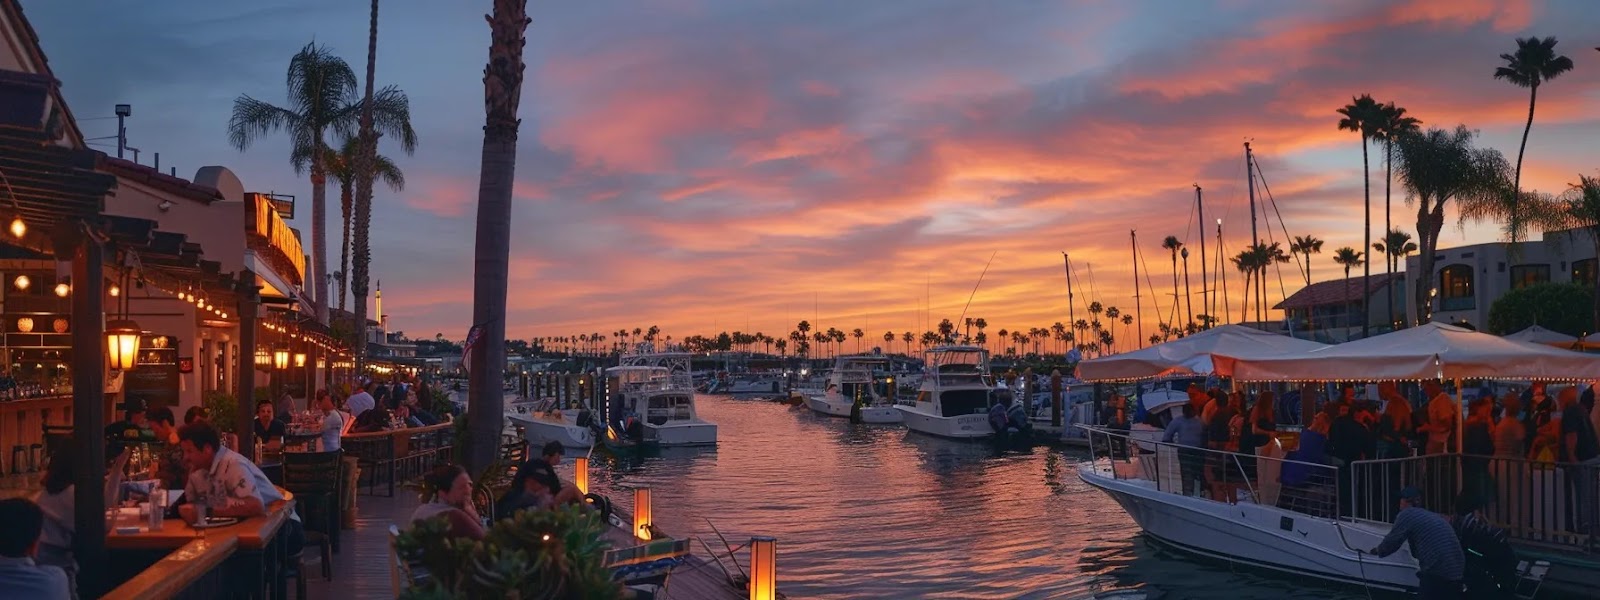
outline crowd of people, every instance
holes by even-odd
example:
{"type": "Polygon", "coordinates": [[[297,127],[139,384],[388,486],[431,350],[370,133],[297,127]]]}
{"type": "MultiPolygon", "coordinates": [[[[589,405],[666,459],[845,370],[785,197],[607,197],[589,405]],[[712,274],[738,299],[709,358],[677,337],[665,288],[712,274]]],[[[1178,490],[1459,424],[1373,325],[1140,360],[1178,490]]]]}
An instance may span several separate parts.
{"type": "MultiPolygon", "coordinates": [[[[565,449],[559,442],[550,442],[542,448],[541,455],[519,463],[506,491],[493,503],[493,514],[498,518],[505,518],[525,510],[547,510],[566,505],[590,506],[576,486],[560,479],[554,468],[563,461],[565,449]]],[[[412,523],[441,517],[446,522],[451,536],[482,539],[490,524],[473,501],[474,486],[471,477],[461,465],[447,464],[435,467],[422,478],[429,497],[411,514],[412,523]]]]}

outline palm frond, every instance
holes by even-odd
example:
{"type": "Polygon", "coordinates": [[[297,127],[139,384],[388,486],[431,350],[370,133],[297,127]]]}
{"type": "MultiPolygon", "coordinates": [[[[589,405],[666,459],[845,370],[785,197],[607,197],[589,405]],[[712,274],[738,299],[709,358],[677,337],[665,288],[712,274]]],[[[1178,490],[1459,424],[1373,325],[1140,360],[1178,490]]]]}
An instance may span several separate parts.
{"type": "Polygon", "coordinates": [[[256,140],[281,128],[293,130],[298,128],[301,116],[289,110],[253,98],[248,95],[242,95],[235,100],[233,110],[228,126],[229,144],[242,151],[246,149],[256,140]]]}
{"type": "Polygon", "coordinates": [[[394,86],[386,86],[373,94],[373,125],[376,130],[398,141],[403,151],[408,155],[414,153],[417,143],[417,137],[410,120],[409,101],[405,93],[394,86]]]}
{"type": "Polygon", "coordinates": [[[308,44],[292,57],[286,75],[286,84],[289,100],[301,113],[307,115],[316,124],[326,127],[335,112],[350,103],[357,86],[355,75],[346,62],[328,49],[313,42],[308,44]]]}
{"type": "Polygon", "coordinates": [[[404,191],[405,186],[405,179],[404,174],[398,166],[389,158],[381,155],[374,155],[372,166],[374,175],[381,180],[392,190],[396,192],[404,191]]]}

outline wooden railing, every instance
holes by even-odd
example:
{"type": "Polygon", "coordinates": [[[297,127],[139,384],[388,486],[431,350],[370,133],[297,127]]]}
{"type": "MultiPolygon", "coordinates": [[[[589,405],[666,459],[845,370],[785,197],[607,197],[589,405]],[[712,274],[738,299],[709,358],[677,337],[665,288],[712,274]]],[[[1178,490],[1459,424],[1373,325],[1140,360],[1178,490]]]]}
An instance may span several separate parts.
{"type": "Polygon", "coordinates": [[[279,489],[286,499],[272,504],[265,515],[246,519],[236,524],[208,530],[202,535],[179,519],[167,519],[160,530],[126,534],[113,534],[107,537],[107,549],[134,553],[168,551],[163,556],[104,596],[109,599],[213,598],[246,588],[261,597],[284,597],[283,562],[287,557],[281,534],[295,503],[293,494],[279,489]],[[239,575],[247,573],[256,574],[260,577],[255,585],[239,575]]]}
{"type": "Polygon", "coordinates": [[[239,545],[238,537],[227,537],[219,539],[196,539],[179,548],[133,578],[114,589],[103,598],[110,600],[156,600],[185,597],[214,597],[220,588],[221,571],[219,567],[235,552],[239,545]]]}
{"type": "Polygon", "coordinates": [[[370,490],[380,478],[387,484],[389,495],[393,495],[395,484],[418,476],[437,463],[453,461],[453,423],[448,422],[430,426],[373,432],[345,434],[342,438],[342,445],[346,453],[359,458],[370,490]]]}

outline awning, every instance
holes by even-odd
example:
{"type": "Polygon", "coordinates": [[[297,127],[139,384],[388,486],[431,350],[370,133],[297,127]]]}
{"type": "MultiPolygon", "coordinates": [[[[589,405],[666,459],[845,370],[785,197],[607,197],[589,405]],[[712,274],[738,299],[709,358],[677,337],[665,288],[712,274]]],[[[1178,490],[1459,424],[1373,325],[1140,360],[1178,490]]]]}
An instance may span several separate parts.
{"type": "Polygon", "coordinates": [[[1219,362],[1226,362],[1234,377],[1242,381],[1385,381],[1455,379],[1489,379],[1575,381],[1600,380],[1600,355],[1589,355],[1538,344],[1522,342],[1435,322],[1378,336],[1314,350],[1282,355],[1219,358],[1219,362]]]}
{"type": "Polygon", "coordinates": [[[1223,325],[1175,340],[1138,350],[1085,361],[1078,365],[1078,377],[1086,381],[1109,381],[1146,379],[1166,376],[1214,373],[1225,376],[1229,373],[1213,367],[1213,356],[1220,354],[1236,357],[1266,357],[1301,352],[1328,347],[1323,344],[1237,325],[1223,325]]]}

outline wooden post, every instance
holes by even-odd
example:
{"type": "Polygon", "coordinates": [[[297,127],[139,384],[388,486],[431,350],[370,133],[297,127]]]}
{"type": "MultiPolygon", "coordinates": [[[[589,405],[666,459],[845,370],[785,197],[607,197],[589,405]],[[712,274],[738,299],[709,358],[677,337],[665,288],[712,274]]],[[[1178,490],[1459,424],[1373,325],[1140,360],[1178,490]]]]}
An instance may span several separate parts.
{"type": "Polygon", "coordinates": [[[574,393],[575,375],[569,373],[565,375],[564,387],[565,389],[564,400],[563,405],[570,405],[574,397],[574,393]]]}
{"type": "Polygon", "coordinates": [[[106,341],[104,336],[103,273],[104,247],[84,230],[86,226],[80,222],[72,225],[75,231],[62,231],[57,242],[57,257],[70,256],[72,260],[71,338],[73,345],[73,436],[77,452],[74,463],[75,476],[74,555],[79,564],[89,566],[78,573],[79,594],[86,598],[98,597],[108,589],[110,582],[103,579],[102,570],[92,565],[105,565],[105,543],[106,535],[104,487],[106,440],[104,436],[106,396],[104,388],[107,365],[106,341]]]}
{"type": "Polygon", "coordinates": [[[260,287],[255,285],[255,274],[247,269],[239,273],[238,301],[237,312],[239,319],[239,349],[238,374],[235,393],[237,404],[235,425],[240,446],[237,450],[247,456],[253,456],[254,428],[251,422],[254,412],[245,406],[253,407],[253,398],[256,374],[255,357],[257,349],[257,313],[260,300],[259,295],[260,287]]]}
{"type": "Polygon", "coordinates": [[[1063,417],[1062,419],[1064,405],[1063,400],[1062,377],[1061,373],[1059,369],[1054,369],[1051,374],[1051,393],[1052,405],[1051,422],[1053,427],[1062,427],[1063,417]]]}
{"type": "Polygon", "coordinates": [[[544,389],[543,385],[545,377],[545,373],[535,373],[533,379],[534,392],[532,399],[537,400],[542,398],[544,389]]]}

